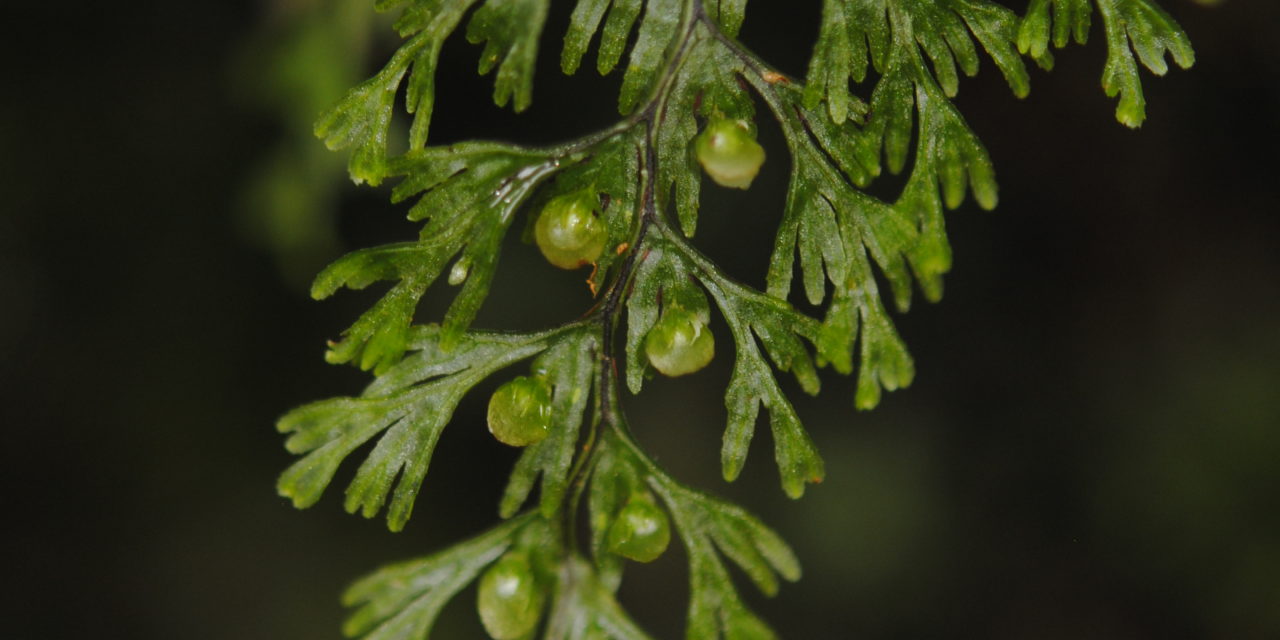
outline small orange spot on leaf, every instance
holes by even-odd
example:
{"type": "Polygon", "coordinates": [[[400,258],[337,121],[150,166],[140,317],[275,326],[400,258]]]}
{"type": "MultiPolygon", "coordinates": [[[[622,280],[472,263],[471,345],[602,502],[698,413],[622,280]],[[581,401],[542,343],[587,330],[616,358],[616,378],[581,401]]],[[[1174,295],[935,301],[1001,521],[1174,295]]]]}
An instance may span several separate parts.
{"type": "Polygon", "coordinates": [[[597,296],[597,287],[595,279],[598,269],[598,263],[591,263],[592,269],[590,274],[586,282],[593,297],[597,296]]]}

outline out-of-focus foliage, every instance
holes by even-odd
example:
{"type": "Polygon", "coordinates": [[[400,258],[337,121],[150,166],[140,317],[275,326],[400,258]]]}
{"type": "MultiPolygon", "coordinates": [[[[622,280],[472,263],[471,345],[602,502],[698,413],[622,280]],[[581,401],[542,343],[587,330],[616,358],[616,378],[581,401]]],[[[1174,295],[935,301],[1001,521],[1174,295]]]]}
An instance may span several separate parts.
{"type": "Polygon", "coordinates": [[[246,234],[254,243],[272,251],[285,278],[300,283],[309,278],[320,261],[337,248],[336,212],[341,184],[342,160],[316,145],[310,124],[316,114],[327,108],[364,73],[371,41],[377,37],[374,15],[363,0],[308,0],[304,2],[277,0],[267,6],[268,16],[238,54],[235,78],[245,99],[270,116],[278,130],[272,133],[273,142],[248,174],[238,209],[246,234]]]}

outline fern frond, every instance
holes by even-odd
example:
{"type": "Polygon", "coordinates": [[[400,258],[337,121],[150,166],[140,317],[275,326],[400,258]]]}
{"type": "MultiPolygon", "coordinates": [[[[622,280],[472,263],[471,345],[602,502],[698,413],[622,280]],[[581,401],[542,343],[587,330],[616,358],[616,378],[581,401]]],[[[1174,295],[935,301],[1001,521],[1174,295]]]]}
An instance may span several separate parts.
{"type": "Polygon", "coordinates": [[[690,148],[698,131],[698,115],[704,120],[717,119],[752,122],[755,110],[752,99],[741,85],[740,78],[746,71],[746,64],[702,29],[696,29],[689,47],[688,61],[677,70],[669,100],[660,106],[666,124],[657,131],[657,172],[656,186],[660,207],[674,209],[682,230],[687,237],[693,237],[696,229],[701,183],[701,171],[690,148]]]}
{"type": "Polygon", "coordinates": [[[740,598],[724,564],[726,558],[743,571],[764,595],[773,596],[778,592],[779,580],[796,581],[802,572],[797,558],[781,537],[754,516],[739,507],[685,487],[663,472],[628,439],[618,432],[609,431],[598,445],[599,455],[591,481],[592,547],[598,573],[614,588],[619,577],[618,557],[603,547],[604,530],[622,503],[635,493],[651,491],[659,496],[669,513],[689,556],[690,606],[686,629],[686,638],[773,638],[777,635],[747,608],[740,598]]]}
{"type": "Polygon", "coordinates": [[[479,74],[484,75],[496,68],[494,102],[502,108],[510,101],[515,112],[522,112],[531,104],[533,79],[539,37],[545,20],[549,0],[489,0],[472,15],[465,37],[473,44],[485,43],[478,67],[479,74]]]}
{"type": "MultiPolygon", "coordinates": [[[[871,64],[883,74],[888,72],[894,56],[915,57],[917,48],[925,53],[932,64],[932,75],[948,96],[954,96],[959,88],[957,68],[967,76],[978,73],[979,61],[975,39],[991,58],[1017,97],[1025,96],[1029,90],[1028,75],[1016,49],[1018,19],[1010,10],[985,0],[824,0],[820,32],[809,67],[809,88],[805,105],[812,110],[825,100],[831,118],[837,123],[845,119],[849,81],[862,83],[871,64]]],[[[919,73],[929,73],[921,65],[919,73]]]]}
{"type": "Polygon", "coordinates": [[[627,331],[625,349],[625,377],[627,386],[633,394],[640,394],[648,363],[643,351],[644,339],[658,321],[662,292],[664,287],[689,283],[690,274],[686,271],[682,262],[662,248],[651,245],[644,248],[645,254],[636,267],[632,292],[627,301],[627,331]]]}
{"type": "Polygon", "coordinates": [[[354,450],[377,435],[381,437],[347,489],[345,508],[371,518],[379,512],[395,484],[387,518],[389,529],[400,530],[407,522],[439,437],[464,393],[492,373],[547,349],[559,333],[525,334],[470,333],[451,349],[442,347],[444,332],[437,326],[422,326],[411,331],[410,347],[415,351],[370,384],[361,397],[324,400],[301,407],[283,416],[277,425],[280,432],[290,434],[285,447],[294,454],[307,454],[282,474],[277,489],[301,509],[317,502],[339,466],[354,450]]]}
{"type": "Polygon", "coordinates": [[[1166,13],[1157,6],[1145,0],[1096,0],[1107,40],[1108,56],[1103,73],[1102,84],[1107,97],[1119,96],[1116,114],[1118,122],[1133,128],[1139,127],[1145,119],[1145,102],[1134,54],[1148,70],[1158,76],[1164,75],[1168,68],[1164,55],[1169,54],[1178,66],[1185,69],[1194,64],[1195,54],[1185,31],[1166,13]]]}
{"type": "Polygon", "coordinates": [[[525,448],[512,471],[498,510],[504,519],[513,516],[526,501],[535,481],[541,474],[540,509],[543,518],[552,518],[561,507],[564,499],[569,470],[576,452],[580,429],[596,375],[596,363],[598,359],[598,337],[589,332],[584,331],[560,340],[533,362],[532,369],[547,378],[554,390],[551,413],[553,417],[549,437],[525,448]]]}
{"type": "Polygon", "coordinates": [[[389,171],[406,177],[393,191],[393,199],[398,201],[422,194],[408,216],[413,220],[427,219],[417,243],[401,243],[357,251],[338,260],[319,274],[312,286],[312,297],[323,300],[343,286],[359,290],[379,280],[399,280],[390,291],[343,334],[343,339],[331,347],[326,357],[332,363],[354,362],[362,369],[383,373],[400,359],[406,348],[407,333],[420,298],[442,272],[447,262],[457,256],[452,282],[463,285],[443,321],[447,339],[453,339],[467,328],[484,300],[497,265],[501,242],[517,208],[529,197],[534,187],[559,168],[559,163],[545,154],[493,143],[468,143],[449,147],[430,148],[407,154],[390,165],[389,171]]]}
{"type": "Polygon", "coordinates": [[[641,630],[625,613],[615,599],[611,589],[604,585],[588,563],[579,557],[573,555],[564,561],[558,581],[558,590],[552,608],[551,620],[544,634],[545,638],[562,638],[566,640],[650,640],[650,636],[641,630]]]}
{"type": "Polygon", "coordinates": [[[561,69],[567,76],[576,73],[605,14],[613,4],[612,0],[579,0],[571,16],[570,23],[565,35],[561,58],[561,69]]]}
{"type": "Polygon", "coordinates": [[[1048,47],[1051,38],[1054,47],[1063,49],[1071,39],[1082,45],[1087,42],[1092,10],[1090,0],[1031,0],[1018,32],[1017,44],[1019,52],[1031,56],[1044,70],[1052,70],[1054,59],[1048,47]],[[1052,6],[1052,19],[1049,13],[1052,6]]]}
{"type": "MultiPolygon", "coordinates": [[[[858,190],[854,185],[869,182],[879,168],[874,162],[876,140],[891,138],[874,119],[910,118],[913,100],[901,111],[878,107],[873,95],[873,121],[864,132],[853,121],[829,122],[825,113],[804,108],[802,91],[781,83],[769,83],[761,75],[748,77],[782,124],[794,160],[786,207],[770,264],[767,281],[770,295],[783,300],[789,293],[795,257],[798,252],[806,296],[816,305],[826,297],[826,280],[834,287],[830,306],[815,343],[820,361],[845,374],[852,372],[854,345],[860,344],[861,352],[856,403],[861,409],[877,405],[881,388],[892,390],[909,384],[915,372],[912,363],[884,310],[868,256],[874,260],[891,285],[898,308],[906,310],[911,297],[910,265],[932,299],[936,278],[950,263],[940,259],[936,240],[940,231],[926,211],[914,211],[903,205],[887,205],[858,190]],[[928,234],[927,242],[921,242],[921,232],[928,234]]],[[[937,163],[918,160],[912,178],[937,194],[940,170],[937,163]]],[[[922,136],[923,153],[930,158],[940,154],[938,138],[922,136]]],[[[876,91],[897,86],[895,76],[885,75],[876,91]]],[[[949,162],[965,161],[963,153],[959,158],[945,156],[949,162]]],[[[911,90],[910,81],[901,88],[911,90]]],[[[922,118],[934,116],[932,109],[922,118]]]]}
{"type": "Polygon", "coordinates": [[[601,33],[597,62],[597,70],[600,75],[605,75],[611,72],[621,58],[636,20],[643,9],[643,0],[614,0],[601,33]]]}
{"type": "Polygon", "coordinates": [[[707,0],[702,6],[709,19],[715,22],[721,32],[731,38],[736,38],[745,19],[747,0],[707,0]]]}
{"type": "MultiPolygon", "coordinates": [[[[1180,68],[1187,69],[1195,63],[1195,54],[1185,30],[1155,3],[1147,0],[1094,0],[1102,20],[1108,51],[1102,78],[1103,90],[1108,97],[1120,96],[1115,115],[1119,122],[1131,128],[1139,128],[1145,119],[1145,104],[1137,64],[1137,60],[1156,76],[1163,76],[1167,71],[1166,53],[1180,68]]],[[[1034,58],[1041,67],[1047,70],[1052,69],[1054,61],[1048,47],[1051,33],[1053,46],[1061,49],[1072,39],[1078,44],[1086,44],[1091,21],[1090,0],[1032,0],[1018,30],[1018,50],[1034,58]]]]}
{"type": "MultiPolygon", "coordinates": [[[[490,428],[501,442],[524,446],[499,502],[504,525],[448,551],[380,571],[354,585],[345,600],[358,608],[344,630],[371,640],[424,640],[445,602],[501,556],[490,576],[507,576],[526,592],[512,627],[496,632],[482,596],[481,617],[490,633],[500,637],[641,640],[647,637],[615,600],[626,559],[649,562],[667,548],[672,520],[688,554],[691,589],[686,638],[774,638],[777,634],[745,607],[727,569],[734,564],[767,596],[801,573],[795,556],[778,535],[738,507],[682,486],[663,472],[634,442],[619,402],[621,381],[638,394],[650,369],[669,375],[694,373],[714,357],[713,305],[733,336],[734,360],[724,399],[728,415],[721,453],[722,475],[732,482],[744,467],[761,408],[767,409],[782,489],[794,499],[825,475],[823,461],[776,376],[789,371],[806,394],[819,393],[818,366],[857,376],[854,405],[869,410],[885,392],[911,384],[916,369],[885,307],[908,310],[916,281],[928,300],[937,300],[952,259],[942,214],[970,196],[981,208],[994,208],[998,198],[992,160],[951,100],[987,57],[1019,98],[1030,90],[1023,54],[1050,68],[1049,43],[1085,42],[1091,19],[1089,0],[1031,0],[1024,20],[989,0],[826,0],[806,82],[788,78],[735,41],[746,15],[746,0],[577,0],[564,37],[561,70],[576,73],[598,33],[596,69],[608,74],[628,55],[617,102],[624,118],[602,131],[540,150],[486,141],[427,147],[440,46],[470,12],[466,39],[484,45],[478,71],[495,72],[494,102],[521,112],[530,105],[537,51],[550,0],[379,0],[379,10],[402,9],[396,28],[406,40],[383,69],[320,118],[315,131],[332,148],[351,148],[351,178],[373,184],[395,176],[394,202],[416,199],[407,217],[422,224],[417,240],[357,251],[337,260],[315,279],[314,298],[389,280],[390,289],[331,346],[327,359],[373,370],[375,378],[361,395],[316,402],[291,411],[277,425],[298,460],[279,478],[278,490],[300,508],[316,503],[345,459],[367,442],[373,444],[347,489],[345,508],[371,518],[386,506],[388,527],[400,531],[409,518],[438,440],[463,395],[495,372],[529,359],[534,374],[503,387],[491,405],[490,428]],[[790,154],[790,181],[762,292],[732,279],[690,243],[697,227],[703,168],[718,185],[747,189],[766,155],[755,139],[756,97],[780,126],[790,154]],[[598,302],[572,323],[540,333],[500,333],[469,329],[490,288],[507,231],[520,211],[531,211],[526,227],[553,266],[594,266],[588,283],[598,302]],[[449,285],[461,287],[439,325],[413,326],[417,303],[447,269],[449,285]],[[388,140],[396,94],[407,83],[405,109],[413,116],[406,153],[390,156],[388,140]],[[900,195],[888,202],[865,191],[885,170],[907,174],[900,195]],[[536,437],[511,437],[514,422],[494,405],[527,422],[536,437]],[[788,302],[796,275],[813,315],[788,302]],[[533,389],[523,405],[504,392],[527,382],[533,389]],[[589,529],[591,563],[579,553],[577,534],[589,529]],[[538,484],[538,508],[518,516],[538,484]],[[585,493],[588,527],[576,522],[585,493]]],[[[1183,30],[1149,0],[1096,0],[1109,46],[1103,85],[1123,123],[1136,127],[1145,115],[1137,62],[1159,75],[1167,71],[1166,53],[1184,68],[1195,60],[1183,30]]]]}
{"type": "MultiPolygon", "coordinates": [[[[592,291],[602,291],[617,262],[621,259],[638,223],[638,186],[639,130],[627,130],[593,145],[585,155],[575,161],[569,160],[561,161],[560,167],[552,182],[530,201],[530,207],[535,210],[557,196],[589,191],[601,198],[600,213],[607,231],[606,249],[598,259],[589,280],[592,291]]],[[[536,219],[530,216],[531,224],[536,219]]]]}
{"type": "Polygon", "coordinates": [[[648,483],[662,498],[670,511],[689,556],[690,572],[690,606],[686,630],[686,638],[761,638],[776,638],[777,634],[743,604],[730,578],[721,556],[726,557],[742,569],[762,593],[773,596],[778,590],[778,576],[789,581],[799,580],[801,571],[797,559],[780,537],[754,517],[737,507],[684,488],[662,475],[657,474],[648,476],[648,483]]]}
{"type": "Polygon", "coordinates": [[[632,112],[642,99],[650,93],[658,77],[668,50],[676,40],[683,0],[646,0],[646,9],[623,78],[619,99],[619,111],[624,115],[632,112]]]}
{"type": "Polygon", "coordinates": [[[384,567],[352,584],[342,597],[344,606],[359,608],[344,622],[343,631],[347,637],[359,637],[363,640],[401,640],[427,637],[440,612],[453,597],[474,580],[478,574],[510,547],[520,529],[529,523],[530,518],[526,516],[507,521],[485,533],[433,555],[384,567]]]}
{"type": "Polygon", "coordinates": [[[820,324],[777,299],[752,290],[729,279],[691,248],[668,235],[666,244],[656,237],[648,248],[652,257],[655,253],[677,255],[681,265],[673,268],[675,279],[666,286],[678,285],[692,275],[712,296],[733,333],[737,355],[733,372],[724,400],[729,413],[722,452],[722,472],[727,481],[735,479],[743,468],[760,405],[769,410],[776,459],[784,491],[793,499],[803,495],[805,483],[822,481],[825,465],[761,353],[756,340],[760,340],[774,366],[783,371],[790,371],[807,393],[817,394],[819,382],[812,357],[801,339],[816,343],[820,324]]]}
{"type": "Polygon", "coordinates": [[[579,0],[572,15],[562,52],[561,67],[565,74],[576,73],[595,33],[600,32],[596,70],[604,76],[614,69],[625,51],[632,31],[639,20],[639,26],[624,75],[618,104],[621,114],[629,114],[651,92],[670,51],[680,31],[677,27],[686,16],[686,3],[682,0],[579,0]]]}
{"type": "Polygon", "coordinates": [[[406,111],[414,116],[410,131],[410,149],[421,148],[426,142],[434,104],[436,67],[443,42],[457,27],[465,13],[476,0],[383,0],[376,5],[380,11],[405,8],[395,26],[400,35],[408,39],[397,51],[386,66],[377,75],[353,89],[336,105],[320,117],[315,126],[315,132],[332,151],[354,147],[349,163],[350,176],[358,184],[364,181],[376,186],[387,175],[388,137],[395,96],[406,75],[410,77],[406,97],[406,111]]]}
{"type": "Polygon", "coordinates": [[[690,64],[694,69],[679,74],[674,81],[673,91],[663,107],[665,125],[656,131],[657,176],[655,181],[658,205],[664,209],[674,211],[681,227],[687,236],[692,236],[696,229],[701,189],[701,174],[690,147],[698,132],[697,115],[698,86],[705,86],[710,80],[702,77],[696,61],[703,43],[693,43],[690,64]]]}

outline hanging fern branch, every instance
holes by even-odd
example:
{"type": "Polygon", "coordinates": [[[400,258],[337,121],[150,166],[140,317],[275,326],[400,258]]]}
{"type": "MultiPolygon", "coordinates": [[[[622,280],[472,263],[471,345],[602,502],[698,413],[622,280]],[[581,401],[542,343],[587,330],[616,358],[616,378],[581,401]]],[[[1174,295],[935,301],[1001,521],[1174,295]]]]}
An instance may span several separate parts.
{"type": "MultiPolygon", "coordinates": [[[[710,330],[712,305],[730,328],[734,365],[724,398],[728,414],[721,457],[726,481],[741,475],[761,408],[767,412],[782,489],[794,499],[825,476],[824,463],[776,376],[790,372],[805,393],[818,394],[820,366],[856,376],[855,406],[874,408],[882,393],[910,385],[915,367],[884,305],[876,275],[887,281],[896,309],[907,310],[915,285],[936,301],[952,259],[941,214],[971,196],[987,210],[998,201],[991,158],[950,100],[959,90],[959,75],[976,75],[984,52],[1019,98],[1030,90],[1022,53],[1049,69],[1053,60],[1047,46],[1086,41],[1091,14],[1087,0],[1033,0],[1024,19],[986,0],[826,0],[806,82],[782,74],[735,40],[745,17],[746,0],[578,0],[565,35],[560,67],[574,74],[597,40],[596,70],[609,74],[627,55],[615,126],[563,144],[537,148],[492,142],[428,145],[440,47],[466,21],[466,40],[483,45],[478,72],[495,74],[494,102],[522,112],[532,100],[534,67],[550,0],[381,0],[377,9],[402,11],[394,26],[406,40],[384,68],[320,118],[315,131],[332,149],[351,149],[349,172],[357,183],[398,178],[392,201],[415,200],[408,219],[423,223],[417,240],[356,251],[322,271],[312,289],[316,299],[390,280],[389,290],[331,345],[326,359],[372,371],[374,379],[360,396],[321,401],[292,410],[278,423],[290,451],[303,456],[280,477],[279,492],[303,508],[318,501],[344,460],[366,443],[375,443],[346,490],[345,508],[371,518],[385,509],[391,530],[405,527],[443,429],[463,396],[479,382],[527,362],[490,397],[488,422],[495,439],[523,449],[499,501],[501,525],[435,555],[382,569],[354,584],[344,601],[357,608],[343,632],[374,640],[426,638],[444,603],[477,578],[480,620],[493,638],[646,638],[615,599],[625,561],[653,561],[677,537],[688,554],[691,592],[686,637],[771,638],[776,634],[743,604],[724,561],[737,565],[766,596],[801,574],[796,556],[775,533],[743,509],[683,485],[653,461],[633,436],[621,407],[623,389],[638,395],[647,376],[694,374],[720,353],[710,330]],[[754,138],[758,102],[781,127],[791,159],[790,184],[763,291],[734,280],[694,246],[703,172],[719,187],[749,189],[767,154],[754,138]],[[545,331],[512,333],[470,327],[490,288],[507,230],[523,214],[533,215],[532,234],[548,263],[563,268],[592,267],[588,285],[599,300],[584,316],[545,331]],[[459,290],[439,324],[414,324],[418,302],[441,277],[459,290]],[[390,120],[402,85],[412,120],[406,153],[389,155],[390,120]],[[897,199],[883,202],[864,191],[884,170],[909,173],[897,199]],[[788,302],[797,265],[802,295],[822,316],[808,316],[788,302]],[[576,517],[588,513],[590,540],[579,541],[576,517]]],[[[1119,120],[1139,125],[1145,113],[1134,58],[1161,75],[1166,51],[1184,68],[1194,60],[1185,33],[1146,0],[1097,0],[1109,49],[1103,84],[1108,95],[1120,95],[1119,120]]]]}

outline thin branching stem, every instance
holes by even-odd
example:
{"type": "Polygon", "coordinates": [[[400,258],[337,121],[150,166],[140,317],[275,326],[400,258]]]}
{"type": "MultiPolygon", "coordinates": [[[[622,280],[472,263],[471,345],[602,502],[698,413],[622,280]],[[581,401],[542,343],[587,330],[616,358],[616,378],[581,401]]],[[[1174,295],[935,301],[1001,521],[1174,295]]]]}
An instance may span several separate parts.
{"type": "Polygon", "coordinates": [[[578,546],[576,540],[577,520],[581,499],[599,453],[599,429],[603,426],[622,433],[627,429],[620,409],[617,378],[618,357],[616,332],[636,267],[645,254],[645,243],[651,226],[662,221],[657,205],[656,182],[657,171],[656,130],[661,126],[669,98],[681,67],[687,56],[703,14],[699,0],[686,1],[680,29],[679,43],[670,56],[649,100],[621,123],[610,129],[611,134],[595,136],[596,144],[641,123],[645,128],[638,152],[641,164],[637,176],[640,198],[636,208],[636,229],[625,258],[605,290],[602,301],[593,314],[600,324],[601,334],[595,407],[596,413],[591,421],[570,473],[570,495],[563,513],[565,552],[572,554],[578,546]]]}

